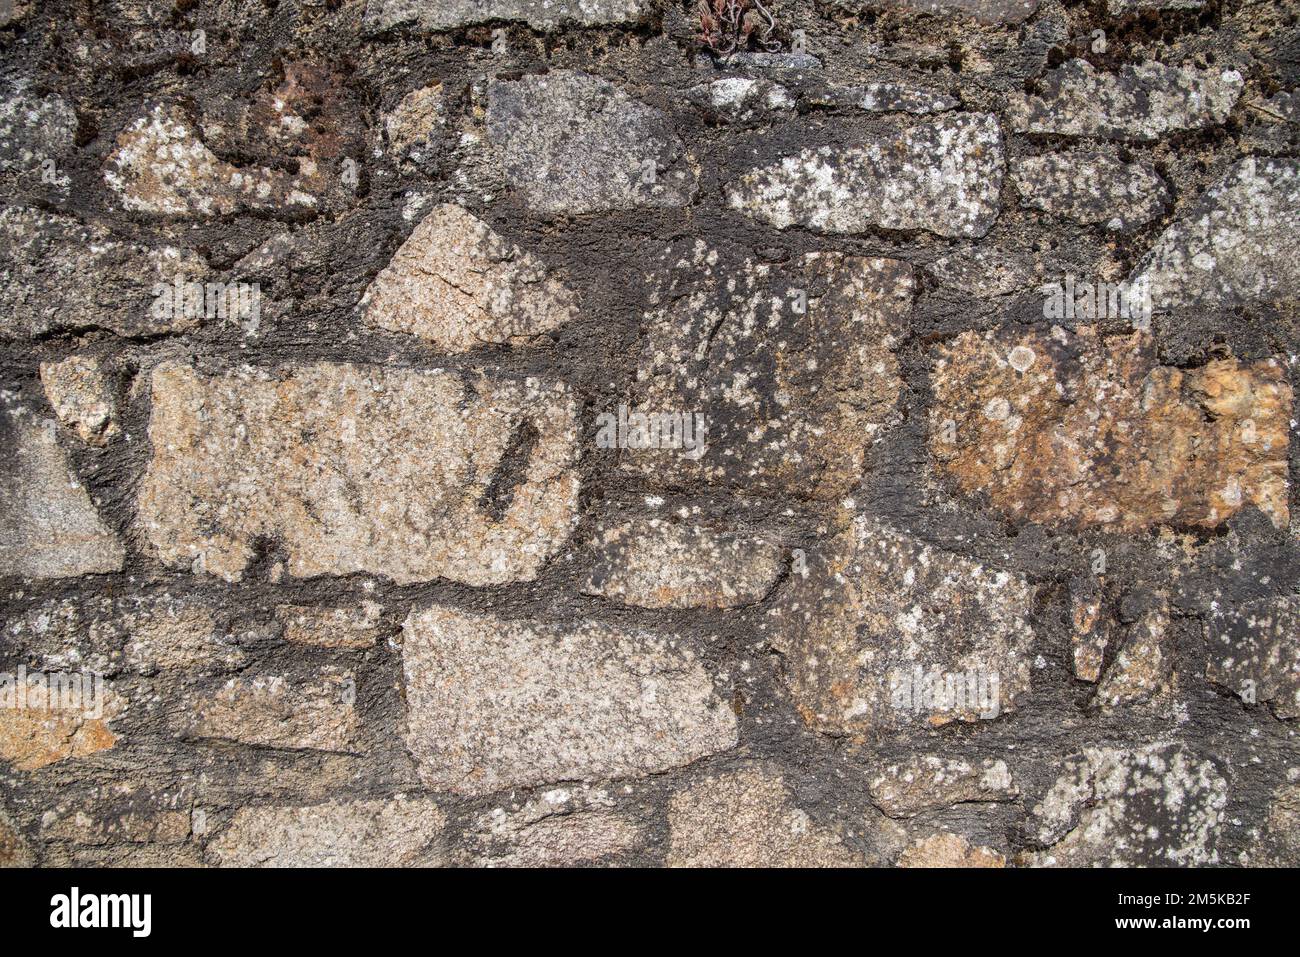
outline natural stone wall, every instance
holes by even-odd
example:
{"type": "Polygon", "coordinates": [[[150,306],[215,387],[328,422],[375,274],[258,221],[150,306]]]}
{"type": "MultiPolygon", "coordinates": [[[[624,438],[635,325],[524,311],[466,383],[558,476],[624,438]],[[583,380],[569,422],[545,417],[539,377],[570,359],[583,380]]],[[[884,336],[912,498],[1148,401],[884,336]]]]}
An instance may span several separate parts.
{"type": "Polygon", "coordinates": [[[55,0],[0,8],[0,866],[1017,866],[1300,865],[1300,570],[1295,399],[1300,330],[1300,17],[1293,5],[1214,0],[767,0],[775,28],[724,57],[705,51],[690,0],[290,0],[274,3],[55,0]]]}

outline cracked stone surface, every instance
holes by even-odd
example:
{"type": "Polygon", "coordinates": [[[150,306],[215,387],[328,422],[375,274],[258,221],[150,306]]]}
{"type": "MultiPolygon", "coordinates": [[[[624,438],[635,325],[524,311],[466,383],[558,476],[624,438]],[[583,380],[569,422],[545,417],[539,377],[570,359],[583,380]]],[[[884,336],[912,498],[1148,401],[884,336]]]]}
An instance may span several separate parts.
{"type": "Polygon", "coordinates": [[[405,583],[444,577],[474,585],[531,579],[569,533],[579,484],[573,472],[575,413],[566,389],[532,380],[498,380],[441,372],[426,373],[326,363],[295,367],[278,373],[250,369],[209,376],[186,364],[163,363],[152,374],[153,409],[148,433],[154,450],[138,498],[139,526],[163,563],[236,581],[243,578],[261,540],[276,538],[288,552],[287,572],[298,577],[369,571],[405,583]],[[493,482],[515,436],[532,434],[536,441],[514,444],[529,454],[503,466],[521,472],[493,482]],[[208,463],[201,473],[189,467],[195,453],[208,463]]]}
{"type": "Polygon", "coordinates": [[[625,631],[591,623],[573,629],[519,622],[434,606],[413,612],[403,627],[403,658],[408,706],[408,745],[426,787],[468,796],[552,781],[580,781],[643,775],[682,766],[736,745],[736,717],[695,654],[674,637],[625,631]],[[464,699],[478,702],[470,713],[461,708],[464,699]]]}
{"type": "Polygon", "coordinates": [[[505,241],[483,222],[458,206],[442,204],[421,221],[367,291],[361,305],[368,325],[418,336],[453,354],[491,343],[524,344],[578,316],[579,300],[562,282],[550,276],[545,265],[534,256],[505,241]]]}
{"type": "Polygon", "coordinates": [[[1165,523],[1213,528],[1250,504],[1281,526],[1288,521],[1287,453],[1293,393],[1279,362],[1270,359],[1246,363],[1228,357],[1188,370],[1159,365],[1152,340],[1142,332],[1102,338],[1094,327],[1082,326],[1073,334],[1057,327],[1050,333],[964,333],[938,351],[932,379],[936,396],[930,412],[930,447],[937,472],[966,494],[985,494],[996,509],[1017,520],[1131,531],[1165,523]]]}
{"type": "Polygon", "coordinates": [[[875,228],[895,230],[925,230],[945,237],[979,237],[988,232],[998,215],[1004,163],[1002,134],[997,119],[988,113],[949,115],[933,122],[912,126],[895,136],[876,139],[862,146],[839,149],[825,146],[805,149],[776,163],[755,168],[727,189],[729,206],[778,229],[801,226],[832,234],[856,234],[875,228]]]}
{"type": "Polygon", "coordinates": [[[486,135],[497,150],[509,184],[532,210],[545,216],[574,215],[639,207],[678,207],[687,205],[696,194],[696,174],[685,161],[683,144],[666,115],[601,78],[577,71],[555,70],[543,76],[529,75],[517,81],[493,81],[487,90],[486,135]]]}
{"type": "Polygon", "coordinates": [[[1150,62],[1124,66],[1116,73],[1098,72],[1089,62],[1075,58],[1048,74],[1041,82],[1041,93],[1014,95],[1009,103],[1010,122],[1014,131],[1134,141],[1154,140],[1172,131],[1201,129],[1224,122],[1241,94],[1244,85],[1241,73],[1231,69],[1207,69],[1150,62]]]}

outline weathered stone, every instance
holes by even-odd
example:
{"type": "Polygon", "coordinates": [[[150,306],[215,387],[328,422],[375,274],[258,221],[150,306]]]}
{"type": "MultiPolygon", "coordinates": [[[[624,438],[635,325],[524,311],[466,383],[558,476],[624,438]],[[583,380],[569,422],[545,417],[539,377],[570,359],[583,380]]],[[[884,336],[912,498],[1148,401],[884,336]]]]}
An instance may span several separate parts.
{"type": "Polygon", "coordinates": [[[1211,361],[1197,370],[1158,365],[1155,343],[1145,332],[1101,338],[1093,327],[1080,326],[1075,334],[1056,327],[1048,335],[1036,332],[963,333],[942,349],[932,375],[931,450],[937,470],[966,494],[984,493],[993,507],[1013,519],[1133,531],[1161,524],[1217,527],[1249,503],[1256,505],[1279,526],[1287,525],[1287,453],[1292,397],[1283,367],[1275,359],[1243,364],[1232,358],[1211,361]]]}
{"type": "Polygon", "coordinates": [[[860,515],[849,528],[806,555],[806,575],[791,575],[789,590],[769,613],[766,627],[774,647],[785,655],[786,679],[797,707],[807,723],[819,732],[840,735],[994,718],[1015,708],[1017,697],[1029,688],[1029,655],[1034,636],[1028,622],[1033,606],[1034,588],[1021,576],[943,551],[908,536],[874,518],[860,515]]]}
{"type": "Polygon", "coordinates": [[[97,512],[85,488],[79,484],[56,440],[54,420],[38,418],[29,410],[0,395],[0,446],[6,466],[0,474],[0,574],[36,578],[54,578],[119,571],[124,564],[124,548],[97,512]]]}
{"type": "Polygon", "coordinates": [[[1292,90],[1277,92],[1265,102],[1264,107],[1274,118],[1283,120],[1291,123],[1300,124],[1300,90],[1292,90]]]}
{"type": "Polygon", "coordinates": [[[415,335],[450,353],[463,352],[490,343],[524,344],[578,316],[578,298],[558,280],[551,277],[541,260],[502,239],[482,221],[455,205],[441,205],[426,215],[368,289],[361,303],[366,323],[385,329],[415,335]]]}
{"type": "Polygon", "coordinates": [[[97,846],[120,843],[175,845],[189,839],[191,828],[189,809],[169,809],[153,806],[146,800],[129,799],[109,801],[105,806],[77,806],[64,810],[46,812],[42,819],[41,836],[48,840],[61,840],[83,845],[97,846]]]}
{"type": "Polygon", "coordinates": [[[270,373],[246,368],[227,375],[205,376],[192,367],[170,362],[157,366],[152,377],[153,408],[149,431],[154,453],[140,490],[138,509],[142,529],[164,563],[239,581],[255,556],[258,540],[276,536],[288,553],[288,572],[299,577],[367,571],[404,583],[444,577],[476,586],[531,579],[570,534],[579,482],[571,467],[576,456],[576,413],[567,388],[532,380],[489,379],[473,375],[320,363],[270,373]]]}
{"type": "Polygon", "coordinates": [[[714,115],[728,122],[747,122],[779,113],[792,113],[796,107],[796,102],[785,86],[763,79],[736,76],[715,80],[695,87],[689,93],[691,101],[708,110],[714,115]]]}
{"type": "Polygon", "coordinates": [[[628,605],[652,608],[685,608],[692,607],[731,608],[759,602],[773,586],[780,572],[783,558],[780,546],[767,538],[730,531],[716,531],[699,526],[649,519],[606,529],[595,539],[596,563],[582,591],[611,598],[628,605]]]}
{"type": "Polygon", "coordinates": [[[40,363],[40,376],[48,400],[60,422],[89,444],[102,445],[119,433],[117,390],[114,373],[98,357],[91,355],[73,355],[61,361],[40,363]]]}
{"type": "Polygon", "coordinates": [[[436,141],[446,123],[442,83],[436,84],[411,91],[382,119],[389,149],[400,156],[421,145],[436,141]]]}
{"type": "Polygon", "coordinates": [[[1169,612],[1164,596],[1147,596],[1145,607],[1130,628],[1115,658],[1102,679],[1095,700],[1103,706],[1112,707],[1148,701],[1168,689],[1173,664],[1169,612]]]}
{"type": "Polygon", "coordinates": [[[1012,254],[995,248],[975,247],[938,258],[925,267],[925,272],[941,285],[964,297],[973,296],[988,298],[1004,296],[1033,287],[1041,265],[1037,258],[1012,254]]]}
{"type": "Polygon", "coordinates": [[[147,674],[170,668],[237,668],[244,664],[246,656],[218,627],[212,607],[201,601],[164,595],[114,599],[83,597],[47,602],[7,622],[2,630],[6,640],[51,667],[70,670],[83,669],[108,676],[123,671],[147,674]]]}
{"type": "Polygon", "coordinates": [[[1148,283],[1153,304],[1158,310],[1186,306],[1249,305],[1300,301],[1300,259],[1293,254],[1300,243],[1300,159],[1257,159],[1253,157],[1240,161],[1199,199],[1188,215],[1169,227],[1139,264],[1131,281],[1148,283]]]}
{"type": "Polygon", "coordinates": [[[1251,601],[1238,606],[1216,607],[1205,626],[1209,650],[1207,678],[1214,683],[1228,689],[1248,703],[1267,702],[1278,716],[1288,720],[1300,717],[1300,598],[1289,596],[1251,601]]]}
{"type": "Polygon", "coordinates": [[[1028,862],[1038,866],[1194,866],[1220,863],[1216,845],[1229,785],[1217,760],[1197,756],[1179,744],[1158,743],[1135,749],[1089,747],[1066,762],[1066,769],[1033,811],[1037,826],[1035,838],[1046,849],[1027,855],[1028,862]]]}
{"type": "Polygon", "coordinates": [[[488,88],[486,123],[488,139],[497,147],[506,177],[530,208],[547,216],[574,215],[638,207],[680,207],[688,204],[696,193],[696,175],[683,161],[684,146],[665,114],[637,100],[604,79],[576,71],[555,70],[543,75],[533,74],[514,81],[493,81],[488,88]]]}
{"type": "Polygon", "coordinates": [[[408,745],[426,787],[469,796],[553,781],[593,780],[653,774],[735,746],[736,718],[695,656],[671,638],[624,631],[589,622],[569,628],[504,621],[495,617],[434,606],[413,612],[404,625],[403,658],[408,709],[408,745]]]}
{"type": "Polygon", "coordinates": [[[1109,153],[1048,154],[1019,160],[1013,167],[1012,180],[1025,205],[1084,224],[1105,223],[1108,229],[1119,230],[1135,227],[1162,215],[1172,201],[1169,188],[1153,167],[1144,163],[1124,163],[1110,154],[1109,153]]]}
{"type": "Polygon", "coordinates": [[[1073,666],[1076,679],[1096,683],[1100,677],[1110,633],[1109,618],[1103,615],[1102,596],[1094,578],[1072,580],[1070,589],[1073,656],[1073,666]]]}
{"type": "Polygon", "coordinates": [[[860,110],[868,112],[898,112],[922,115],[944,112],[955,108],[960,104],[956,98],[941,92],[888,81],[878,81],[858,84],[826,83],[803,97],[803,102],[813,106],[860,110]]]}
{"type": "Polygon", "coordinates": [[[964,836],[943,832],[919,840],[905,850],[896,865],[905,868],[999,868],[1007,866],[1005,856],[988,846],[974,846],[964,836]]]}
{"type": "Polygon", "coordinates": [[[446,815],[430,799],[398,797],[387,800],[333,801],[318,805],[298,807],[245,807],[238,810],[227,828],[207,845],[206,856],[220,867],[392,867],[437,866],[445,862],[442,835],[446,815]]]}
{"type": "Polygon", "coordinates": [[[867,782],[872,802],[890,817],[910,817],[925,811],[962,802],[1010,800],[1019,794],[1005,761],[990,759],[972,761],[944,758],[938,755],[928,754],[914,757],[904,763],[886,765],[867,782]]]}
{"type": "Polygon", "coordinates": [[[178,276],[190,281],[202,281],[209,271],[204,260],[195,254],[170,246],[150,248],[113,239],[108,230],[98,226],[85,226],[72,219],[25,208],[9,207],[0,210],[0,291],[0,337],[28,337],[62,330],[79,331],[102,328],[126,336],[150,335],[195,327],[198,318],[157,314],[153,306],[157,289],[171,283],[178,276]]]}
{"type": "Polygon", "coordinates": [[[941,17],[969,17],[986,24],[1015,24],[1023,21],[1033,14],[1039,4],[1039,0],[883,0],[883,4],[941,17]]]}
{"type": "Polygon", "coordinates": [[[1118,73],[1098,73],[1087,60],[1073,59],[1048,74],[1042,82],[1040,95],[1014,94],[1008,100],[1008,118],[1015,132],[1046,133],[1123,140],[1150,141],[1174,131],[1201,129],[1224,122],[1241,94],[1245,82],[1237,71],[1229,69],[1202,70],[1191,66],[1177,67],[1154,62],[1123,66],[1118,73]]]}
{"type": "Polygon", "coordinates": [[[669,804],[670,847],[666,863],[671,867],[840,867],[863,866],[862,858],[844,844],[838,829],[813,822],[807,813],[795,805],[782,777],[768,768],[759,766],[735,772],[708,777],[673,796],[669,804]]]}
{"type": "Polygon", "coordinates": [[[8,761],[16,771],[33,771],[64,760],[83,757],[114,747],[118,737],[109,729],[109,721],[125,712],[127,701],[109,687],[85,674],[31,673],[20,671],[17,675],[0,673],[0,756],[0,761],[8,761]]]}
{"type": "Polygon", "coordinates": [[[0,172],[35,173],[52,173],[56,178],[61,176],[56,165],[52,168],[44,164],[56,162],[73,147],[78,127],[77,114],[64,99],[58,96],[39,96],[31,93],[24,82],[0,95],[0,172]]]}
{"type": "Polygon", "coordinates": [[[303,676],[271,674],[243,675],[192,693],[177,716],[177,731],[184,738],[217,739],[267,747],[337,751],[357,751],[358,720],[355,708],[356,684],[352,673],[329,665],[317,673],[303,676]]]}
{"type": "Polygon", "coordinates": [[[469,844],[457,855],[459,863],[493,867],[539,867],[570,866],[606,860],[634,849],[644,841],[644,829],[630,816],[611,809],[612,803],[603,790],[593,792],[588,788],[555,788],[525,802],[522,807],[513,810],[497,807],[479,817],[469,844]]]}
{"type": "Polygon", "coordinates": [[[1112,16],[1124,14],[1171,10],[1184,11],[1200,10],[1205,6],[1205,0],[1107,0],[1106,8],[1108,13],[1112,16]]]}
{"type": "Polygon", "coordinates": [[[638,411],[653,416],[673,412],[694,416],[703,426],[703,440],[696,450],[670,447],[662,442],[645,449],[629,445],[621,455],[621,467],[654,481],[677,486],[703,482],[757,491],[777,491],[818,500],[842,496],[860,480],[868,447],[894,415],[899,385],[893,346],[905,332],[914,288],[911,267],[896,260],[849,257],[834,253],[810,254],[787,269],[746,260],[736,264],[700,242],[673,247],[668,254],[669,271],[656,276],[634,396],[638,411]]]}
{"type": "Polygon", "coordinates": [[[25,18],[30,9],[30,3],[26,0],[0,0],[0,27],[6,27],[25,18]]]}
{"type": "Polygon", "coordinates": [[[650,14],[653,0],[441,0],[431,3],[424,0],[367,0],[365,19],[366,28],[375,32],[405,27],[428,31],[440,31],[497,21],[522,22],[537,30],[552,31],[565,26],[594,26],[636,23],[650,14]]]}
{"type": "MultiPolygon", "coordinates": [[[[1300,767],[1290,767],[1287,772],[1287,783],[1275,790],[1269,802],[1262,839],[1264,853],[1258,862],[1265,866],[1292,867],[1300,866],[1300,782],[1300,767]]],[[[0,850],[0,866],[3,866],[3,852],[0,850]]],[[[1252,860],[1243,863],[1258,863],[1252,860]]]]}
{"type": "Polygon", "coordinates": [[[27,868],[33,865],[34,857],[22,835],[13,824],[1,807],[0,809],[0,868],[27,868]]]}
{"type": "Polygon", "coordinates": [[[795,225],[835,234],[863,233],[873,228],[929,231],[944,237],[982,237],[997,219],[1004,166],[1002,135],[995,117],[990,114],[956,114],[911,127],[893,137],[879,138],[861,146],[809,148],[776,163],[747,172],[726,190],[730,206],[782,230],[795,225]]]}
{"type": "Polygon", "coordinates": [[[375,645],[383,630],[380,606],[372,601],[364,601],[358,608],[319,608],[283,605],[276,607],[276,615],[283,623],[283,636],[285,640],[297,644],[331,648],[365,648],[375,645]]]}

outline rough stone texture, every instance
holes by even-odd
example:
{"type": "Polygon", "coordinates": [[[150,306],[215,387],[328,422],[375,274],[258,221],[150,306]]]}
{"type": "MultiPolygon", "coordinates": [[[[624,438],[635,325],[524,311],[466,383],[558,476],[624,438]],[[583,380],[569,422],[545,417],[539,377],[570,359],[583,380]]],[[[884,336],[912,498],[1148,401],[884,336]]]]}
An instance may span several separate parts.
{"type": "Polygon", "coordinates": [[[705,441],[698,451],[669,448],[629,449],[621,457],[622,468],[671,484],[702,481],[751,490],[774,490],[828,500],[846,493],[860,478],[868,445],[893,415],[898,391],[897,364],[892,349],[909,315],[914,286],[911,268],[898,261],[813,253],[787,270],[752,261],[734,262],[728,253],[695,242],[668,251],[668,271],[655,277],[632,409],[655,414],[677,412],[704,415],[705,441]]]}
{"type": "Polygon", "coordinates": [[[0,808],[0,868],[24,868],[31,867],[34,862],[34,856],[20,833],[16,830],[6,814],[0,808]]]}
{"type": "Polygon", "coordinates": [[[207,846],[207,856],[219,867],[401,867],[437,865],[443,862],[441,835],[446,816],[432,800],[399,796],[390,800],[331,802],[321,805],[297,807],[250,807],[238,809],[227,828],[207,846]]]}
{"type": "Polygon", "coordinates": [[[1005,857],[991,848],[983,846],[972,846],[968,839],[963,836],[945,832],[921,839],[906,849],[897,862],[899,867],[910,868],[998,868],[1006,866],[1005,857]]]}
{"type": "Polygon", "coordinates": [[[532,210],[546,216],[575,215],[637,207],[677,207],[687,205],[696,193],[696,175],[683,156],[684,148],[666,116],[603,79],[576,71],[553,71],[543,76],[530,75],[516,81],[495,81],[489,86],[486,119],[487,136],[498,149],[507,180],[532,210]]]}
{"type": "Polygon", "coordinates": [[[948,759],[932,754],[918,756],[900,764],[890,764],[882,769],[868,781],[872,802],[891,817],[909,817],[925,811],[962,802],[1001,801],[1012,799],[1019,794],[1005,761],[998,759],[986,759],[976,762],[948,759]]]}
{"type": "Polygon", "coordinates": [[[670,847],[666,863],[673,867],[859,867],[863,860],[846,845],[835,828],[820,824],[795,805],[781,776],[766,768],[758,767],[706,778],[673,797],[669,804],[670,847]]]}
{"type": "Polygon", "coordinates": [[[7,466],[0,476],[0,574],[33,578],[57,578],[117,571],[123,567],[124,548],[97,512],[86,489],[77,481],[55,437],[55,422],[35,416],[31,410],[0,395],[0,442],[7,466]]]}
{"type": "Polygon", "coordinates": [[[404,583],[442,577],[477,585],[530,579],[569,534],[579,481],[571,470],[576,416],[565,388],[532,380],[517,381],[324,363],[295,367],[275,374],[247,369],[228,375],[207,376],[187,365],[166,362],[153,372],[150,438],[154,452],[139,494],[140,526],[164,563],[240,581],[262,537],[277,536],[288,553],[287,571],[298,577],[368,571],[404,583]],[[531,433],[522,462],[508,461],[510,448],[531,433]],[[190,466],[195,454],[207,463],[201,473],[190,466]],[[520,470],[502,479],[495,478],[502,467],[520,470]]]}
{"type": "Polygon", "coordinates": [[[170,284],[178,276],[186,281],[203,282],[209,273],[206,262],[194,252],[171,246],[149,246],[115,240],[107,229],[27,208],[10,206],[0,210],[0,324],[0,337],[21,338],[65,330],[108,329],[120,335],[149,335],[192,328],[200,321],[182,314],[174,317],[155,314],[155,286],[170,284]]]}
{"type": "Polygon", "coordinates": [[[1075,579],[1071,584],[1071,636],[1073,649],[1073,666],[1075,677],[1083,681],[1095,683],[1100,677],[1106,652],[1110,639],[1110,620],[1105,615],[1100,590],[1094,579],[1075,579]]]}
{"type": "Polygon", "coordinates": [[[604,789],[560,787],[549,790],[515,808],[497,807],[477,818],[471,842],[458,857],[457,863],[473,866],[508,867],[569,866],[612,862],[645,843],[645,830],[632,816],[611,810],[614,801],[604,789]]]}
{"type": "Polygon", "coordinates": [[[1017,132],[1044,133],[1140,141],[1154,140],[1173,131],[1200,129],[1224,122],[1243,90],[1243,78],[1236,70],[1219,68],[1205,69],[1152,62],[1124,66],[1116,73],[1101,73],[1085,60],[1074,59],[1051,72],[1040,83],[1040,94],[1016,94],[1007,103],[1011,126],[1017,132]]]}
{"type": "Polygon", "coordinates": [[[841,735],[965,721],[990,720],[1011,709],[1029,684],[1028,654],[1034,637],[1028,622],[1035,590],[1020,576],[983,565],[925,544],[870,516],[858,516],[850,527],[807,554],[807,574],[790,577],[791,587],[771,611],[766,626],[774,647],[786,656],[787,681],[797,709],[809,726],[824,733],[841,735]],[[926,693],[932,681],[945,690],[950,679],[961,680],[952,692],[926,693]]]}
{"type": "Polygon", "coordinates": [[[1139,616],[1130,628],[1112,663],[1101,679],[1096,698],[1101,705],[1111,707],[1145,702],[1168,688],[1172,666],[1171,629],[1168,607],[1163,596],[1149,596],[1139,616]]]}
{"type": "Polygon", "coordinates": [[[804,98],[804,102],[813,106],[860,110],[868,112],[898,112],[923,115],[955,109],[960,103],[949,94],[893,82],[869,82],[860,84],[843,85],[831,83],[822,86],[804,98]]]}
{"type": "Polygon", "coordinates": [[[1023,159],[1012,166],[1012,181],[1024,204],[1083,224],[1104,223],[1108,229],[1127,229],[1141,225],[1161,215],[1171,202],[1168,188],[1153,167],[1139,163],[1125,164],[1107,153],[1076,153],[1072,154],[1049,154],[1023,159]]]}
{"type": "Polygon", "coordinates": [[[730,206],[780,230],[797,225],[832,234],[864,233],[871,229],[924,230],[948,237],[979,237],[988,232],[997,217],[1004,165],[1002,136],[997,119],[989,114],[959,114],[908,128],[896,136],[877,139],[863,146],[840,149],[827,146],[805,149],[774,164],[757,168],[739,178],[727,191],[730,206]]]}
{"type": "Polygon", "coordinates": [[[0,171],[36,172],[48,161],[56,161],[54,172],[57,177],[57,162],[74,144],[78,126],[76,112],[61,96],[35,96],[25,85],[0,93],[0,171]]]}
{"type": "Polygon", "coordinates": [[[1237,164],[1202,196],[1190,212],[1164,232],[1139,265],[1132,280],[1148,282],[1154,307],[1165,310],[1185,306],[1256,305],[1300,300],[1300,264],[1293,252],[1300,243],[1300,160],[1248,158],[1237,164]]]}
{"type": "Polygon", "coordinates": [[[1073,334],[1055,326],[1051,333],[963,333],[940,350],[932,377],[931,450],[937,471],[964,493],[986,495],[995,508],[1015,519],[1132,531],[1164,523],[1214,528],[1250,504],[1282,526],[1288,521],[1287,453],[1293,393],[1279,361],[1220,359],[1186,370],[1158,364],[1154,342],[1144,332],[1101,338],[1094,327],[1082,326],[1073,334]]]}
{"type": "Polygon", "coordinates": [[[737,76],[715,80],[690,90],[691,100],[727,122],[747,122],[778,112],[790,113],[794,111],[797,103],[785,86],[765,80],[737,76]]]}
{"type": "Polygon", "coordinates": [[[1020,23],[1035,12],[1040,0],[884,0],[884,5],[897,7],[937,16],[954,17],[969,17],[987,24],[1020,23]]]}
{"type": "Polygon", "coordinates": [[[604,596],[628,605],[649,608],[732,608],[758,602],[768,593],[780,573],[784,557],[779,545],[765,538],[732,531],[717,531],[698,526],[652,519],[605,529],[592,543],[598,554],[593,570],[583,587],[584,593],[604,596]]]}
{"type": "Polygon", "coordinates": [[[550,30],[567,25],[595,26],[633,23],[650,13],[651,0],[436,0],[367,0],[365,16],[367,28],[378,30],[407,27],[431,31],[437,31],[496,21],[518,21],[538,30],[550,30]]]}
{"type": "Polygon", "coordinates": [[[101,446],[120,433],[115,376],[95,355],[73,355],[62,361],[41,363],[40,374],[48,401],[62,424],[73,431],[85,442],[101,446]]]}
{"type": "Polygon", "coordinates": [[[576,296],[558,280],[550,277],[543,262],[505,241],[480,220],[457,206],[441,205],[422,220],[368,290],[362,301],[366,323],[388,330],[415,335],[450,353],[463,352],[490,343],[523,344],[575,318],[580,308],[576,296]]]}
{"type": "Polygon", "coordinates": [[[442,84],[436,84],[411,91],[383,118],[383,127],[389,148],[400,154],[437,139],[446,121],[442,84]]]}
{"type": "Polygon", "coordinates": [[[1263,599],[1232,607],[1218,608],[1206,624],[1208,651],[1207,678],[1250,703],[1268,703],[1279,717],[1290,719],[1300,717],[1300,598],[1289,595],[1278,599],[1263,599]]]}
{"type": "Polygon", "coordinates": [[[383,609],[373,601],[365,601],[359,608],[317,608],[283,605],[276,608],[276,615],[283,623],[283,636],[285,640],[296,644],[330,648],[365,648],[373,646],[384,632],[380,616],[383,609]]]}
{"type": "Polygon", "coordinates": [[[353,673],[329,666],[316,674],[296,675],[264,674],[239,676],[189,695],[177,719],[177,731],[182,737],[216,739],[266,747],[339,751],[357,750],[356,682],[353,673]]]}
{"type": "Polygon", "coordinates": [[[1225,773],[1215,759],[1200,756],[1179,744],[1157,743],[1137,749],[1091,747],[1068,760],[1066,769],[1033,810],[1038,826],[1035,838],[1044,849],[1030,856],[1029,862],[1036,866],[1168,866],[1212,865],[1220,863],[1215,844],[1229,788],[1225,773]]]}
{"type": "Polygon", "coordinates": [[[21,699],[26,707],[0,707],[0,761],[8,762],[13,770],[25,772],[35,771],[55,763],[84,757],[113,748],[119,737],[109,728],[109,721],[126,711],[127,701],[105,685],[102,699],[75,698],[70,702],[61,696],[59,701],[53,703],[47,694],[50,675],[27,675],[25,692],[14,675],[5,674],[2,684],[6,698],[21,699]],[[87,706],[79,708],[62,707],[66,703],[87,706]]]}
{"type": "Polygon", "coordinates": [[[409,725],[407,742],[426,787],[468,796],[552,781],[591,780],[653,773],[685,765],[736,744],[736,719],[695,654],[673,637],[621,631],[591,623],[571,629],[521,623],[434,606],[413,612],[404,625],[403,657],[409,725]],[[463,701],[477,702],[470,712],[462,708],[463,701]]]}

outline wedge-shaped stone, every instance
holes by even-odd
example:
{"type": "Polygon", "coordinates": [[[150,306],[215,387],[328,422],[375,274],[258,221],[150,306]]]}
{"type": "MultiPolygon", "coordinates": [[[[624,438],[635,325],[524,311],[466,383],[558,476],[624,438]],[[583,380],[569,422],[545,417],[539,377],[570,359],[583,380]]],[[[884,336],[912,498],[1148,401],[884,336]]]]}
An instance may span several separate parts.
{"type": "Polygon", "coordinates": [[[443,577],[477,586],[531,579],[569,535],[577,500],[575,406],[566,387],[532,380],[492,379],[477,375],[320,363],[271,372],[245,369],[230,374],[206,375],[185,364],[160,364],[152,376],[153,407],[149,430],[153,453],[138,499],[141,528],[162,562],[239,581],[263,540],[278,540],[288,552],[288,573],[299,577],[367,572],[405,583],[443,577]]]}
{"type": "Polygon", "coordinates": [[[125,550],[97,512],[85,488],[77,482],[56,439],[54,421],[37,417],[29,410],[8,400],[0,400],[0,445],[6,465],[0,472],[0,574],[36,578],[54,578],[120,571],[123,565],[125,550]]]}
{"type": "Polygon", "coordinates": [[[898,230],[926,230],[942,236],[979,237],[987,233],[998,216],[1004,167],[1003,139],[996,117],[982,114],[956,114],[908,128],[895,136],[876,139],[861,146],[811,148],[745,174],[727,192],[729,206],[781,229],[797,225],[832,234],[862,233],[874,228],[898,230]]]}
{"type": "Polygon", "coordinates": [[[871,517],[859,516],[850,527],[807,554],[805,572],[791,575],[789,589],[770,613],[765,626],[774,647],[785,655],[786,679],[797,707],[810,727],[829,734],[852,734],[962,721],[991,720],[1015,707],[1016,698],[1029,688],[1029,655],[1034,636],[1029,624],[1035,590],[1024,578],[930,546],[871,517]]]}
{"type": "Polygon", "coordinates": [[[408,745],[426,787],[468,796],[549,782],[634,777],[665,771],[736,745],[737,719],[701,663],[672,636],[655,636],[589,623],[569,627],[506,621],[493,616],[434,606],[412,612],[404,626],[403,654],[408,712],[408,745]]]}
{"type": "Polygon", "coordinates": [[[989,503],[1012,519],[1133,531],[1160,524],[1216,527],[1251,502],[1281,527],[1287,523],[1287,453],[1292,396],[1283,366],[1273,359],[1244,364],[1232,358],[1212,361],[1195,370],[1159,365],[1153,339],[1141,332],[1102,339],[1092,327],[1080,327],[1076,335],[1058,327],[1046,335],[1035,332],[964,333],[940,350],[932,377],[931,450],[938,471],[964,493],[987,495],[989,503]]]}
{"type": "Polygon", "coordinates": [[[456,205],[440,205],[422,220],[367,291],[362,303],[366,322],[384,329],[411,334],[430,341],[449,353],[463,352],[488,343],[523,343],[576,317],[578,306],[576,295],[549,275],[542,261],[503,240],[483,222],[456,205]]]}

